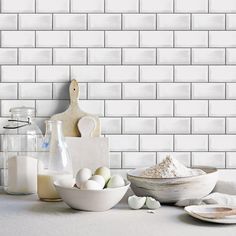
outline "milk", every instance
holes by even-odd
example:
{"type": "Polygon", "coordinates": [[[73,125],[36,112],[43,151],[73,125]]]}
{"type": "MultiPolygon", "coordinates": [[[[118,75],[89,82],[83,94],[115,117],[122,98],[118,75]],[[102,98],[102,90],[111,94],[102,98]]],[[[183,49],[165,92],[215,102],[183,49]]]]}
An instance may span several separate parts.
{"type": "Polygon", "coordinates": [[[56,181],[59,181],[60,179],[73,178],[72,174],[62,174],[57,172],[49,171],[44,170],[39,173],[37,177],[38,185],[38,190],[37,188],[38,196],[41,200],[50,201],[55,201],[60,200],[60,197],[57,192],[53,184],[55,180],[56,181]]]}
{"type": "Polygon", "coordinates": [[[14,156],[8,159],[8,163],[7,188],[7,192],[11,194],[29,194],[36,193],[37,187],[37,161],[35,158],[27,156],[14,156]]]}

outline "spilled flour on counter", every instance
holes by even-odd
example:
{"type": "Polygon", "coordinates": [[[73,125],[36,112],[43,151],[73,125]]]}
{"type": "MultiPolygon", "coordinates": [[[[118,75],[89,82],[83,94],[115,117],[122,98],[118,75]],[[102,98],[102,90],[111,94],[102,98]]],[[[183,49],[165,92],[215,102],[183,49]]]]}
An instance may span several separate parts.
{"type": "Polygon", "coordinates": [[[155,178],[169,178],[182,177],[195,176],[205,174],[205,172],[199,169],[194,169],[188,168],[181,163],[175,159],[169,156],[168,156],[159,164],[146,169],[141,175],[142,177],[155,178]]]}

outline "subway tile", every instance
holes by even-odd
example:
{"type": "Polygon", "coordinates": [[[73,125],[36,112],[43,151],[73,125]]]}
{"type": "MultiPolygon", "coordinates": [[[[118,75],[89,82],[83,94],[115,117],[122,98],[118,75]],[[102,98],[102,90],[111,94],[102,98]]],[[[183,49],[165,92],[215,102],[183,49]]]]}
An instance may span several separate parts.
{"type": "Polygon", "coordinates": [[[212,12],[224,12],[222,13],[229,12],[229,13],[232,12],[232,13],[236,12],[236,2],[233,0],[227,0],[223,1],[219,0],[209,0],[209,11],[212,12]]]}
{"type": "Polygon", "coordinates": [[[35,0],[2,0],[1,3],[1,12],[6,13],[14,12],[18,13],[22,12],[27,13],[36,11],[35,10],[35,0]]]}
{"type": "Polygon", "coordinates": [[[35,101],[31,100],[2,100],[1,103],[1,116],[3,117],[8,116],[8,118],[11,114],[10,113],[10,108],[15,107],[19,107],[23,106],[27,107],[31,107],[35,108],[35,101]]]}
{"type": "Polygon", "coordinates": [[[156,156],[155,152],[124,152],[123,155],[123,168],[139,168],[152,166],[156,164],[156,156]]]}
{"type": "Polygon", "coordinates": [[[173,0],[141,0],[140,3],[140,10],[141,12],[150,13],[164,13],[173,12],[173,0]]]}
{"type": "Polygon", "coordinates": [[[0,99],[17,99],[17,83],[2,83],[1,81],[0,86],[0,99]]]}
{"type": "Polygon", "coordinates": [[[225,166],[225,153],[223,152],[193,152],[192,155],[192,165],[193,167],[202,166],[209,166],[217,168],[224,168],[225,166]]]}
{"type": "Polygon", "coordinates": [[[230,48],[226,49],[226,64],[236,64],[236,49],[234,48],[232,48],[228,49],[230,48]]]}
{"type": "Polygon", "coordinates": [[[190,99],[190,84],[182,83],[161,83],[157,84],[157,99],[190,99]]]}
{"type": "Polygon", "coordinates": [[[72,31],[71,34],[71,47],[104,47],[104,32],[100,31],[72,31]]]}
{"type": "Polygon", "coordinates": [[[236,45],[236,32],[234,31],[213,31],[209,32],[209,46],[212,47],[235,47],[236,45]]]}
{"type": "Polygon", "coordinates": [[[69,104],[68,100],[36,100],[36,115],[40,117],[49,117],[55,114],[60,113],[66,110],[69,104]]]}
{"type": "Polygon", "coordinates": [[[190,133],[190,118],[157,118],[157,133],[168,134],[186,134],[190,133]]]}
{"type": "Polygon", "coordinates": [[[100,100],[79,100],[79,105],[82,110],[92,114],[94,114],[98,116],[104,116],[104,101],[100,100]]]}
{"type": "Polygon", "coordinates": [[[22,30],[52,30],[52,15],[50,14],[20,14],[19,17],[19,29],[22,30]]]}
{"type": "Polygon", "coordinates": [[[36,69],[36,81],[39,82],[68,82],[69,80],[69,67],[67,66],[37,66],[36,69]]]}
{"type": "Polygon", "coordinates": [[[119,152],[110,152],[109,155],[110,164],[109,167],[113,169],[121,168],[121,153],[119,152]]]}
{"type": "Polygon", "coordinates": [[[121,84],[119,83],[90,83],[88,86],[88,98],[91,99],[121,99],[121,84]]]}
{"type": "Polygon", "coordinates": [[[216,134],[225,133],[225,119],[223,118],[193,118],[192,121],[192,133],[195,134],[216,134]]]}
{"type": "Polygon", "coordinates": [[[154,118],[123,118],[123,128],[122,132],[125,134],[151,134],[156,133],[156,119],[154,118]]]}
{"type": "Polygon", "coordinates": [[[192,84],[192,98],[195,99],[224,99],[225,97],[225,84],[223,83],[194,83],[196,84],[192,84]]]}
{"type": "Polygon", "coordinates": [[[51,1],[45,0],[36,0],[36,12],[41,12],[56,13],[60,13],[69,12],[70,5],[70,1],[68,0],[49,0],[51,1]]]}
{"type": "Polygon", "coordinates": [[[20,83],[19,86],[19,99],[51,99],[52,97],[52,84],[50,83],[20,83]]]}
{"type": "Polygon", "coordinates": [[[71,0],[71,11],[74,12],[94,13],[97,13],[104,12],[104,0],[71,0]]]}
{"type": "Polygon", "coordinates": [[[126,30],[155,30],[156,28],[156,18],[155,14],[124,14],[123,17],[123,29],[126,30]]]}
{"type": "Polygon", "coordinates": [[[137,13],[139,8],[139,0],[118,0],[120,1],[114,0],[105,0],[105,12],[119,13],[119,12],[123,13],[132,12],[137,13]]]}
{"type": "Polygon", "coordinates": [[[208,149],[208,136],[206,135],[176,135],[175,138],[175,151],[207,151],[208,149]]]}
{"type": "Polygon", "coordinates": [[[173,151],[173,136],[171,135],[140,135],[140,150],[143,151],[173,151]]]}
{"type": "Polygon", "coordinates": [[[175,116],[194,116],[192,117],[201,116],[207,116],[208,114],[208,103],[207,101],[187,100],[189,101],[181,100],[176,100],[175,103],[175,116]]]}
{"type": "Polygon", "coordinates": [[[121,132],[121,118],[109,118],[103,117],[105,118],[100,118],[101,124],[101,130],[102,134],[120,134],[121,132]]]}
{"type": "Polygon", "coordinates": [[[121,50],[119,49],[114,49],[106,48],[102,49],[94,48],[92,50],[92,48],[88,50],[88,64],[121,64],[121,50]]]}
{"type": "Polygon", "coordinates": [[[86,21],[87,19],[86,15],[84,14],[54,14],[53,19],[53,29],[56,30],[82,30],[86,29],[87,25],[86,21]]]}
{"type": "Polygon", "coordinates": [[[104,66],[71,66],[71,74],[72,78],[73,78],[80,82],[104,82],[104,66]]]}
{"type": "Polygon", "coordinates": [[[174,102],[165,100],[166,101],[152,100],[141,100],[140,103],[140,115],[143,116],[173,116],[173,103],[174,102]]]}
{"type": "Polygon", "coordinates": [[[229,99],[235,99],[236,97],[236,83],[227,83],[226,88],[226,98],[229,99]]]}
{"type": "Polygon", "coordinates": [[[183,12],[200,13],[198,12],[203,13],[208,12],[208,0],[175,0],[175,12],[183,12]]]}
{"type": "Polygon", "coordinates": [[[52,50],[50,49],[33,48],[31,49],[19,49],[19,63],[22,64],[51,64],[52,62],[52,50]]]}
{"type": "Polygon", "coordinates": [[[107,47],[138,47],[139,41],[139,35],[138,31],[107,31],[105,35],[106,48],[107,47]]]}
{"type": "Polygon", "coordinates": [[[139,144],[138,135],[107,135],[106,137],[110,138],[109,139],[110,152],[111,151],[138,151],[139,144]]]}
{"type": "Polygon", "coordinates": [[[227,14],[226,17],[226,29],[229,30],[235,30],[236,28],[236,15],[234,14],[227,14]]]}
{"type": "Polygon", "coordinates": [[[157,14],[157,29],[160,30],[189,30],[190,28],[190,15],[188,14],[157,14]]]}
{"type": "Polygon", "coordinates": [[[193,14],[192,17],[192,29],[195,30],[224,30],[225,28],[225,15],[223,14],[193,14]]]}
{"type": "Polygon", "coordinates": [[[1,69],[1,82],[34,82],[35,80],[35,67],[33,66],[2,66],[1,69]]]}
{"type": "Polygon", "coordinates": [[[141,66],[140,69],[140,81],[143,82],[173,82],[173,67],[171,66],[141,66]]]}
{"type": "Polygon", "coordinates": [[[235,145],[236,139],[236,135],[210,135],[209,138],[209,151],[236,151],[236,147],[235,145]]]}
{"type": "Polygon", "coordinates": [[[175,82],[207,82],[208,80],[208,67],[206,66],[175,66],[175,82]]]}
{"type": "Polygon", "coordinates": [[[212,82],[236,82],[236,66],[210,66],[209,69],[209,81],[212,82]]]}
{"type": "Polygon", "coordinates": [[[171,31],[141,31],[140,34],[140,46],[143,47],[173,47],[173,32],[171,31]]]}
{"type": "Polygon", "coordinates": [[[36,46],[39,47],[68,47],[69,45],[69,32],[67,31],[37,31],[36,34],[36,46]]]}
{"type": "Polygon", "coordinates": [[[221,48],[219,49],[211,48],[205,49],[201,48],[195,49],[197,48],[193,49],[192,50],[192,63],[195,64],[225,64],[225,50],[221,48]]]}
{"type": "Polygon", "coordinates": [[[15,14],[0,14],[0,30],[16,30],[17,28],[17,15],[15,14]]]}
{"type": "Polygon", "coordinates": [[[157,152],[157,163],[159,163],[165,158],[167,157],[165,156],[169,156],[169,155],[177,160],[181,163],[185,165],[186,166],[190,167],[191,163],[191,161],[190,152],[157,152]]]}
{"type": "Polygon", "coordinates": [[[138,78],[139,70],[138,66],[106,66],[105,69],[105,76],[106,74],[105,81],[108,82],[138,82],[138,78]]]}
{"type": "Polygon", "coordinates": [[[214,101],[209,101],[209,112],[210,116],[235,116],[236,114],[236,101],[234,100],[218,100],[214,101]]]}
{"type": "Polygon", "coordinates": [[[156,62],[156,50],[154,49],[147,49],[141,48],[135,49],[129,48],[125,49],[127,48],[123,49],[122,58],[123,56],[123,64],[155,64],[156,62]]]}
{"type": "Polygon", "coordinates": [[[119,14],[90,14],[88,17],[88,29],[91,30],[120,30],[121,28],[121,15],[119,14]]]}
{"type": "Polygon", "coordinates": [[[236,134],[236,118],[232,118],[234,117],[230,118],[226,118],[226,133],[229,134],[236,134]]]}
{"type": "Polygon", "coordinates": [[[86,49],[76,49],[72,48],[66,49],[61,48],[57,48],[53,50],[53,64],[86,64],[86,49]]]}
{"type": "Polygon", "coordinates": [[[120,116],[124,117],[131,116],[138,116],[139,110],[139,106],[138,101],[120,100],[108,100],[106,101],[105,102],[105,116],[120,116]]]}
{"type": "Polygon", "coordinates": [[[156,85],[153,83],[126,83],[124,84],[123,85],[123,99],[155,99],[156,97],[156,85]]]}
{"type": "Polygon", "coordinates": [[[12,49],[0,48],[0,65],[3,64],[1,65],[10,64],[17,64],[17,51],[16,49],[12,49]]]}
{"type": "Polygon", "coordinates": [[[2,31],[1,34],[1,46],[4,47],[34,47],[35,45],[35,32],[33,31],[2,31]]]}
{"type": "Polygon", "coordinates": [[[208,32],[206,31],[175,31],[175,47],[208,47],[208,32]]]}
{"type": "Polygon", "coordinates": [[[226,155],[226,168],[236,168],[236,153],[234,152],[227,152],[226,155]]]}
{"type": "Polygon", "coordinates": [[[181,49],[177,48],[169,49],[171,48],[164,49],[166,48],[160,48],[162,49],[157,49],[157,64],[189,64],[190,62],[190,49],[181,49]]]}

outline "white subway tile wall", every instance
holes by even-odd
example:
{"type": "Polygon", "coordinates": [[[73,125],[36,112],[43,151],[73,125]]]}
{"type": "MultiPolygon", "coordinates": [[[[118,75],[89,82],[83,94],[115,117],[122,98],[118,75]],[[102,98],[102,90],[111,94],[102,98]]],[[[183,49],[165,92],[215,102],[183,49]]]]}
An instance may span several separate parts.
{"type": "Polygon", "coordinates": [[[80,105],[82,109],[100,116],[102,125],[102,134],[110,138],[110,167],[120,170],[153,165],[162,160],[165,155],[169,153],[188,166],[209,165],[219,168],[236,168],[236,0],[77,0],[0,0],[0,120],[2,125],[9,116],[9,108],[22,105],[35,107],[37,121],[41,125],[43,121],[54,113],[62,111],[68,106],[68,86],[71,79],[76,79],[80,84],[80,105]]]}

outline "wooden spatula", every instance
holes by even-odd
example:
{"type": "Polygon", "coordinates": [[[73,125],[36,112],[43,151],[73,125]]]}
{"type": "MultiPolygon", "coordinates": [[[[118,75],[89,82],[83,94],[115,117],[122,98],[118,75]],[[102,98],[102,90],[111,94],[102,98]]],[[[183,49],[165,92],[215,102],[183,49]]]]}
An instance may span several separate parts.
{"type": "Polygon", "coordinates": [[[214,208],[209,208],[209,212],[206,211],[206,210],[203,212],[194,212],[194,214],[196,214],[205,218],[214,219],[218,219],[223,218],[227,216],[229,216],[236,215],[236,208],[224,207],[218,207],[214,208]]]}
{"type": "Polygon", "coordinates": [[[69,90],[70,96],[70,104],[67,110],[61,113],[53,115],[51,118],[53,120],[61,120],[63,123],[63,131],[65,136],[74,137],[81,137],[80,131],[79,131],[77,126],[78,122],[82,117],[87,116],[93,117],[96,123],[96,126],[91,136],[94,137],[99,137],[101,133],[100,124],[99,118],[95,115],[89,114],[83,111],[79,108],[78,99],[79,92],[79,88],[78,84],[76,80],[72,80],[70,86],[69,90]]]}

